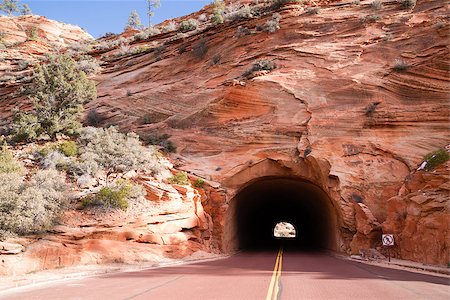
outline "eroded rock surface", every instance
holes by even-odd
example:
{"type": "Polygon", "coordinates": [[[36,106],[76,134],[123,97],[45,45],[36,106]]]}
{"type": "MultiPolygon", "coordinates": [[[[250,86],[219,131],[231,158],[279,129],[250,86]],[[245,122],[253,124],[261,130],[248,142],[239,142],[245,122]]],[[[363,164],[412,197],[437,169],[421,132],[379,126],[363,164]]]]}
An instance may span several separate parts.
{"type": "MultiPolygon", "coordinates": [[[[143,40],[131,42],[130,47],[145,50],[117,55],[119,48],[89,53],[102,60],[103,72],[96,77],[99,98],[86,106],[88,110],[95,110],[104,125],[115,124],[143,135],[169,134],[178,149],[171,157],[175,166],[210,180],[213,187],[198,191],[201,204],[186,214],[176,215],[179,220],[160,219],[161,224],[147,223],[146,228],[133,227],[129,242],[122,232],[106,230],[101,237],[112,236],[113,243],[136,247],[200,242],[207,247],[230,250],[236,238],[227,228],[232,220],[228,210],[230,202],[239,190],[253,180],[266,176],[294,176],[313,183],[327,193],[334,208],[338,234],[336,250],[357,253],[361,250],[379,247],[382,232],[396,233],[396,254],[400,258],[439,264],[448,264],[448,164],[430,172],[415,172],[424,155],[448,144],[449,97],[448,48],[449,29],[446,5],[441,1],[424,0],[408,10],[395,1],[384,3],[383,8],[374,11],[366,0],[359,5],[337,1],[316,1],[320,8],[320,14],[307,14],[305,5],[289,4],[281,8],[280,30],[270,34],[257,29],[272,17],[272,11],[262,16],[214,26],[201,25],[197,31],[181,35],[174,32],[162,33],[143,40]],[[278,67],[270,72],[258,72],[248,76],[242,75],[262,58],[274,62],[278,67]],[[247,27],[249,34],[237,37],[238,27],[247,27]],[[204,50],[200,56],[195,50],[203,44],[204,50]],[[208,211],[202,217],[198,209],[208,211]]],[[[104,249],[101,239],[93,242],[80,232],[78,243],[87,243],[76,251],[83,253],[88,249],[104,249]]],[[[147,184],[150,200],[163,201],[173,192],[147,184]]],[[[1,96],[1,113],[7,117],[12,97],[1,96]]],[[[10,95],[18,87],[0,86],[4,95],[10,95]]]]}

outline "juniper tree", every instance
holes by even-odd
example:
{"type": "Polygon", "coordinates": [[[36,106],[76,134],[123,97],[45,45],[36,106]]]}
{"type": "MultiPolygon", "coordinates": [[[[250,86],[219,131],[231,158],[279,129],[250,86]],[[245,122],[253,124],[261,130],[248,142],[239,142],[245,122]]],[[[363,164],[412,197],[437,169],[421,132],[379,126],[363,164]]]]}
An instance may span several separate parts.
{"type": "Polygon", "coordinates": [[[32,141],[45,134],[54,140],[60,134],[73,135],[78,133],[81,126],[80,120],[83,109],[83,104],[95,98],[96,94],[95,83],[87,78],[84,72],[78,70],[76,62],[69,55],[61,55],[59,56],[50,56],[47,64],[37,65],[34,70],[34,75],[31,83],[26,92],[33,105],[33,110],[30,112],[25,112],[16,113],[13,124],[11,129],[13,137],[16,141],[32,141]]]}

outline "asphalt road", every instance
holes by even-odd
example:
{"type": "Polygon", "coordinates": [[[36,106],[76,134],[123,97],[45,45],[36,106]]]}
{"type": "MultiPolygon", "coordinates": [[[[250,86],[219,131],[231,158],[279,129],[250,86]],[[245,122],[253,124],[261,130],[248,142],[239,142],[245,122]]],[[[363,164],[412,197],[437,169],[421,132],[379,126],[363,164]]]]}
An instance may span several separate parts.
{"type": "Polygon", "coordinates": [[[235,300],[240,299],[250,300],[255,299],[331,299],[335,300],[344,299],[384,299],[409,299],[450,299],[449,278],[379,267],[340,259],[326,253],[274,252],[241,253],[230,258],[214,261],[133,272],[127,272],[54,283],[32,288],[23,288],[1,295],[0,299],[105,299],[109,300],[120,299],[172,299],[176,300],[229,299],[235,300]]]}

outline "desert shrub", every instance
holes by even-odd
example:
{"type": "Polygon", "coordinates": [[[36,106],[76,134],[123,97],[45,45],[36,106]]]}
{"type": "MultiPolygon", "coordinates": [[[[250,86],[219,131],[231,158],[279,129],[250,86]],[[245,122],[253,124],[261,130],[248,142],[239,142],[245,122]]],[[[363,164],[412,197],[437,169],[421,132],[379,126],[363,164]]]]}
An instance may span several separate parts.
{"type": "Polygon", "coordinates": [[[153,121],[151,115],[147,114],[143,116],[141,120],[142,124],[152,124],[153,121]]]}
{"type": "Polygon", "coordinates": [[[197,20],[193,19],[189,19],[184,21],[183,21],[180,23],[179,30],[184,33],[185,32],[193,31],[193,30],[197,29],[198,25],[198,24],[197,20]]]}
{"type": "Polygon", "coordinates": [[[276,68],[276,64],[272,61],[266,60],[262,60],[255,62],[250,69],[246,71],[243,75],[244,77],[248,77],[249,76],[253,73],[259,71],[263,71],[263,70],[267,71],[271,71],[276,68]]]}
{"type": "Polygon", "coordinates": [[[72,58],[66,55],[59,56],[50,56],[48,64],[35,66],[33,79],[26,92],[33,103],[33,111],[24,113],[22,112],[17,112],[14,117],[14,121],[11,130],[13,138],[17,141],[32,141],[44,134],[55,140],[58,134],[76,135],[81,127],[79,120],[83,111],[83,104],[95,98],[96,94],[95,83],[87,78],[85,73],[78,70],[76,63],[72,58]]]}
{"type": "Polygon", "coordinates": [[[367,20],[371,22],[375,22],[381,19],[382,18],[378,15],[369,15],[368,17],[367,15],[367,20]]]}
{"type": "Polygon", "coordinates": [[[208,18],[206,14],[202,14],[197,18],[198,22],[202,22],[203,23],[208,21],[208,18]]]}
{"type": "Polygon", "coordinates": [[[64,170],[64,171],[68,169],[70,163],[70,159],[59,151],[55,150],[50,152],[44,156],[43,157],[40,162],[40,166],[44,169],[51,169],[64,170]]]}
{"type": "Polygon", "coordinates": [[[198,58],[203,58],[206,54],[208,50],[207,44],[207,40],[203,38],[193,46],[193,54],[198,58]]]}
{"type": "Polygon", "coordinates": [[[15,112],[12,125],[10,127],[11,139],[16,142],[27,141],[31,141],[36,140],[39,136],[42,130],[41,125],[37,116],[33,114],[27,113],[15,112]]]}
{"type": "Polygon", "coordinates": [[[78,70],[82,71],[86,74],[95,74],[100,70],[100,66],[97,60],[96,59],[89,56],[82,56],[77,63],[77,66],[78,70]]]}
{"type": "Polygon", "coordinates": [[[14,173],[0,174],[0,230],[17,234],[25,234],[37,232],[47,229],[53,224],[59,213],[65,205],[67,186],[62,175],[58,172],[54,170],[44,170],[38,172],[32,176],[29,182],[23,182],[19,174],[14,173]]]}
{"type": "Polygon", "coordinates": [[[404,9],[405,8],[412,8],[416,6],[416,2],[418,1],[415,0],[398,0],[398,1],[404,9]]]}
{"type": "Polygon", "coordinates": [[[38,28],[33,26],[34,27],[30,27],[25,30],[26,36],[27,36],[27,40],[37,41],[39,39],[38,32],[38,28]]]}
{"type": "Polygon", "coordinates": [[[221,57],[219,54],[217,54],[213,56],[212,60],[212,64],[216,65],[220,63],[221,57]]]}
{"type": "Polygon", "coordinates": [[[26,69],[30,66],[30,62],[27,60],[22,60],[24,59],[20,60],[19,60],[17,64],[18,68],[17,66],[18,71],[21,71],[26,69]]]}
{"type": "Polygon", "coordinates": [[[382,2],[380,1],[382,0],[374,0],[370,5],[372,9],[377,10],[381,9],[383,6],[382,2]]]}
{"type": "Polygon", "coordinates": [[[220,24],[224,22],[224,18],[223,15],[225,7],[225,4],[223,0],[215,0],[213,3],[213,15],[211,19],[214,24],[220,24]]]}
{"type": "Polygon", "coordinates": [[[354,5],[360,5],[360,0],[353,0],[352,3],[354,5]]]}
{"type": "Polygon", "coordinates": [[[280,29],[280,25],[279,22],[281,18],[281,15],[277,13],[275,13],[271,16],[273,17],[265,23],[263,27],[263,30],[267,32],[271,33],[275,32],[280,29]]]}
{"type": "Polygon", "coordinates": [[[163,27],[163,32],[165,33],[173,31],[175,31],[177,27],[177,25],[174,21],[170,21],[167,25],[163,27]]]}
{"type": "Polygon", "coordinates": [[[435,151],[428,154],[424,157],[424,161],[426,162],[425,169],[426,170],[428,171],[443,163],[444,163],[450,159],[450,154],[444,149],[439,149],[435,151]]]}
{"type": "Polygon", "coordinates": [[[100,38],[107,38],[116,36],[116,34],[112,32],[107,32],[103,34],[100,38]]]}
{"type": "Polygon", "coordinates": [[[161,32],[158,28],[151,26],[147,28],[134,35],[134,39],[138,41],[141,40],[145,40],[152,36],[156,35],[161,33],[161,32]]]}
{"type": "Polygon", "coordinates": [[[201,188],[203,187],[205,182],[204,181],[203,179],[198,178],[194,181],[193,186],[197,188],[201,188]]]}
{"type": "Polygon", "coordinates": [[[89,41],[84,40],[86,41],[76,42],[72,44],[67,48],[71,51],[72,51],[75,53],[86,53],[92,50],[92,46],[89,41]]]}
{"type": "Polygon", "coordinates": [[[116,127],[102,128],[87,127],[82,129],[79,140],[80,146],[79,164],[74,166],[74,173],[81,175],[84,174],[94,175],[99,168],[106,169],[106,181],[111,173],[127,172],[131,170],[149,170],[153,173],[158,173],[161,169],[161,164],[159,163],[157,151],[152,147],[147,148],[142,145],[137,135],[133,132],[125,134],[119,132],[116,127]]]}
{"type": "Polygon", "coordinates": [[[78,152],[78,147],[75,141],[65,141],[61,143],[58,148],[65,156],[70,157],[77,156],[78,152]]]}
{"type": "Polygon", "coordinates": [[[174,35],[170,37],[166,40],[166,43],[172,42],[177,40],[182,39],[186,37],[186,35],[180,32],[179,32],[174,35]]]}
{"type": "Polygon", "coordinates": [[[405,61],[401,59],[397,59],[394,61],[394,65],[393,69],[396,71],[404,71],[408,69],[410,67],[408,63],[405,61]]]}
{"type": "Polygon", "coordinates": [[[150,145],[154,145],[162,147],[164,151],[168,153],[172,153],[176,151],[176,148],[173,143],[169,140],[170,136],[171,135],[165,134],[157,134],[155,133],[151,134],[147,134],[141,137],[146,144],[150,145]]]}
{"type": "Polygon", "coordinates": [[[252,8],[248,5],[243,5],[245,6],[239,8],[240,4],[235,4],[231,3],[226,7],[225,12],[225,17],[228,21],[232,21],[251,18],[254,16],[254,12],[252,8]]]}
{"type": "Polygon", "coordinates": [[[97,109],[94,108],[88,112],[86,119],[86,122],[88,126],[97,127],[101,125],[104,121],[104,117],[103,117],[98,113],[97,109]]]}
{"type": "Polygon", "coordinates": [[[6,143],[3,140],[2,143],[0,147],[0,174],[7,173],[16,173],[21,171],[22,169],[22,165],[17,161],[14,158],[6,143]]]}
{"type": "Polygon", "coordinates": [[[222,24],[224,21],[223,15],[222,14],[218,12],[214,12],[214,13],[211,19],[214,25],[215,24],[222,24]]]}
{"type": "Polygon", "coordinates": [[[235,37],[238,38],[239,38],[246,35],[250,35],[251,33],[250,29],[246,27],[242,26],[239,26],[237,30],[236,29],[235,37]]]}
{"type": "Polygon", "coordinates": [[[178,172],[178,173],[169,178],[168,179],[169,183],[181,185],[188,185],[190,181],[189,180],[188,176],[186,172],[178,172]]]}
{"type": "Polygon", "coordinates": [[[312,15],[319,14],[320,10],[319,7],[309,7],[305,9],[305,13],[308,14],[312,15]]]}
{"type": "Polygon", "coordinates": [[[16,78],[13,76],[7,75],[2,76],[0,78],[0,82],[6,82],[15,81],[16,78]]]}
{"type": "Polygon", "coordinates": [[[145,191],[142,186],[133,184],[129,181],[125,180],[119,180],[110,186],[105,187],[101,188],[99,192],[94,195],[86,196],[82,201],[82,208],[99,207],[105,209],[116,209],[127,210],[129,205],[129,201],[140,198],[145,196],[145,191]]]}
{"type": "Polygon", "coordinates": [[[178,49],[178,53],[181,54],[185,53],[187,49],[186,45],[181,45],[178,49]]]}

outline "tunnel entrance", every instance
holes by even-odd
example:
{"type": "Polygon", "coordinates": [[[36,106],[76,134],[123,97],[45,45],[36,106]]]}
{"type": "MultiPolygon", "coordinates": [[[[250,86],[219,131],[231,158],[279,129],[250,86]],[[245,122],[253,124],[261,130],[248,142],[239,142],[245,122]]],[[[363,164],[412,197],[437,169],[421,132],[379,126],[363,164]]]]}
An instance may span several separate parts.
{"type": "Polygon", "coordinates": [[[235,233],[239,250],[264,250],[278,247],[282,240],[285,246],[299,250],[312,250],[327,249],[336,250],[336,215],[330,199],[326,193],[316,185],[303,180],[291,178],[264,178],[251,183],[237,194],[233,200],[234,211],[235,233]],[[294,237],[287,239],[281,239],[274,237],[274,228],[281,219],[291,224],[297,229],[294,237]]]}

